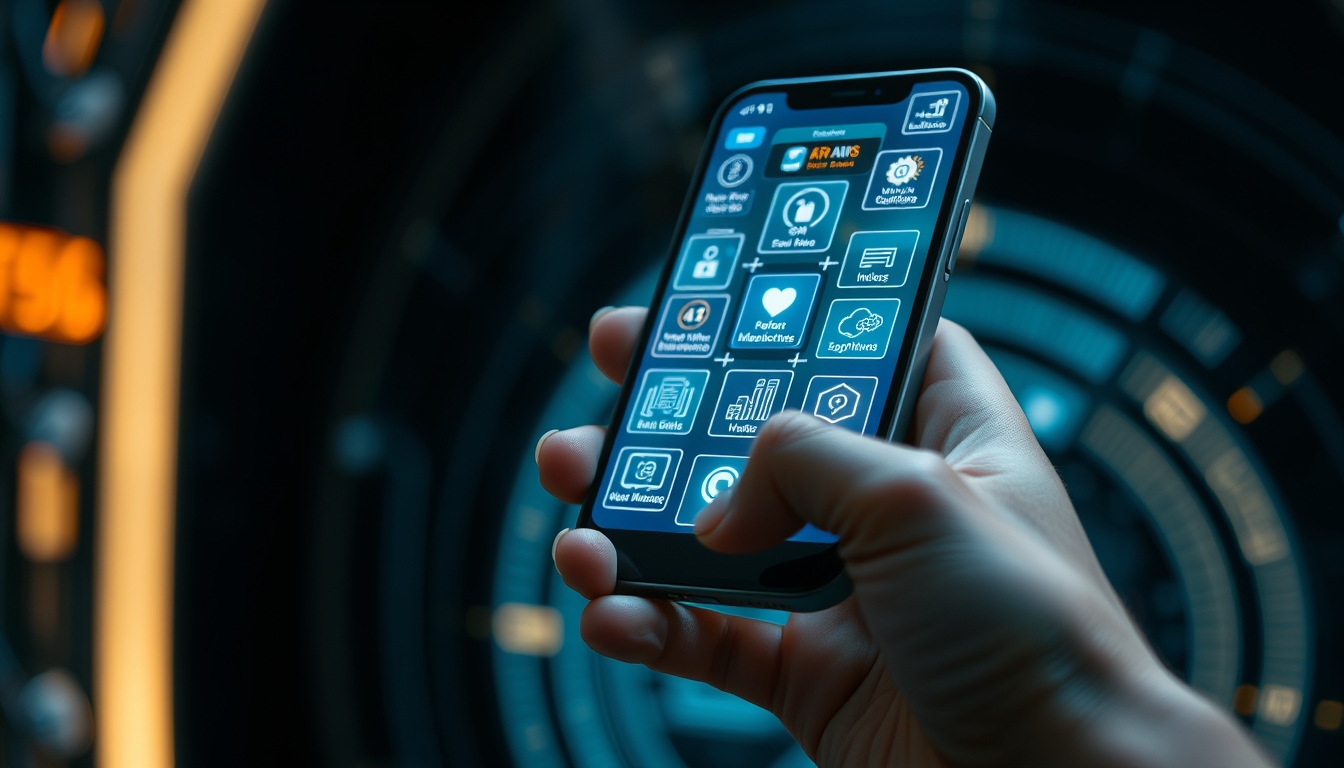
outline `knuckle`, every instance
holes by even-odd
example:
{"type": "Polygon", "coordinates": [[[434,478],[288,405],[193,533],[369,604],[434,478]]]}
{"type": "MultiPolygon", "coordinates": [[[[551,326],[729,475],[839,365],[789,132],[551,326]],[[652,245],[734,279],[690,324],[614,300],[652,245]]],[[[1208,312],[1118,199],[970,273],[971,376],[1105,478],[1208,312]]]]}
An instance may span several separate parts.
{"type": "Polygon", "coordinates": [[[760,430],[752,450],[754,455],[758,452],[763,455],[770,453],[783,446],[793,443],[815,431],[818,427],[816,420],[798,411],[786,411],[772,417],[760,430]]]}
{"type": "Polygon", "coordinates": [[[878,482],[875,495],[881,503],[898,502],[901,507],[910,510],[937,507],[945,496],[946,491],[953,479],[953,471],[939,453],[921,449],[912,451],[906,458],[906,468],[888,474],[878,482]]]}

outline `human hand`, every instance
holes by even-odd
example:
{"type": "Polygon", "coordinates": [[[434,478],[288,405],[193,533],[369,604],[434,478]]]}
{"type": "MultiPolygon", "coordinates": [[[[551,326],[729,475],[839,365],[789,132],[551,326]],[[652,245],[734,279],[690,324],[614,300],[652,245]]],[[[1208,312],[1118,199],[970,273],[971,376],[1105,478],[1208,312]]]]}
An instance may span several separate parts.
{"type": "MultiPolygon", "coordinates": [[[[793,412],[778,415],[761,430],[738,484],[699,514],[694,531],[704,546],[723,552],[755,551],[779,543],[809,522],[836,534],[856,594],[837,607],[815,614],[794,614],[783,627],[662,601],[615,595],[616,556],[610,541],[594,530],[563,531],[554,544],[555,563],[566,583],[590,600],[580,626],[586,643],[602,654],[714,685],[774,712],[812,758],[823,766],[920,765],[1266,765],[1241,728],[1169,674],[1156,659],[1104,577],[1061,484],[1002,378],[968,333],[945,321],[936,335],[915,416],[913,447],[883,443],[793,412]]],[[[563,501],[579,503],[593,479],[604,431],[582,426],[543,437],[536,454],[544,487],[563,501]]],[[[645,312],[627,307],[595,316],[591,341],[594,362],[614,381],[622,378],[645,312]]]]}

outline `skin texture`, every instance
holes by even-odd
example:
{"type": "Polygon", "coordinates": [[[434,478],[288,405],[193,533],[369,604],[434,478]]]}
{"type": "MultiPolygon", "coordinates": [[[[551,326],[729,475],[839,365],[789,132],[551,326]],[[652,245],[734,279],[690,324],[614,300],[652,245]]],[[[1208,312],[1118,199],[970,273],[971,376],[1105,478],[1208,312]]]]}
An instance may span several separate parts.
{"type": "MultiPolygon", "coordinates": [[[[610,541],[592,529],[561,532],[552,550],[565,583],[589,600],[580,625],[586,643],[603,655],[716,686],[772,711],[820,766],[988,766],[992,765],[1261,766],[1269,764],[1239,725],[1170,675],[1157,660],[1102,572],[1061,483],[999,373],[966,331],[944,320],[936,335],[908,445],[893,445],[851,433],[795,411],[779,414],[762,428],[740,481],[699,515],[694,532],[704,546],[726,553],[751,552],[780,543],[808,522],[836,534],[856,594],[831,610],[793,615],[783,627],[662,601],[613,594],[617,559],[610,541]]],[[[583,425],[543,436],[536,453],[542,484],[558,499],[579,504],[595,476],[604,430],[583,425]]],[[[646,315],[642,308],[607,308],[593,317],[590,345],[595,363],[608,377],[620,382],[646,315]]]]}

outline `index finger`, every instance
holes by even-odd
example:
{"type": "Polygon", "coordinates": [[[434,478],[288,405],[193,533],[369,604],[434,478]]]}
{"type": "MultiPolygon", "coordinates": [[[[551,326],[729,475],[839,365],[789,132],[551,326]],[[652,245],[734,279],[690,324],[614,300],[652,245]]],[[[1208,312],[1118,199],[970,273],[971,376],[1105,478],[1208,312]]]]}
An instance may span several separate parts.
{"type": "Polygon", "coordinates": [[[590,323],[590,336],[589,345],[592,358],[599,370],[617,385],[622,382],[647,315],[648,310],[642,307],[620,307],[599,310],[590,323]]]}

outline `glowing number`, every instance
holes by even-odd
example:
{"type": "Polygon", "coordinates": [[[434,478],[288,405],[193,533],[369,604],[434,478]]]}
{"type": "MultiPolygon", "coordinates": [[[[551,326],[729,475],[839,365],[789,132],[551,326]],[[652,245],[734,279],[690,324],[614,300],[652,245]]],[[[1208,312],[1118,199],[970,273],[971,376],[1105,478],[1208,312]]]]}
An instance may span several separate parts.
{"type": "Polygon", "coordinates": [[[103,282],[104,263],[101,249],[94,241],[45,229],[0,225],[0,328],[66,342],[83,343],[92,340],[101,331],[106,318],[106,292],[103,282]]]}
{"type": "Polygon", "coordinates": [[[60,310],[52,266],[52,254],[56,246],[56,235],[48,231],[30,231],[24,236],[22,245],[12,268],[13,295],[14,301],[11,311],[11,320],[20,331],[31,334],[40,334],[48,330],[57,320],[60,310]]]}
{"type": "Polygon", "coordinates": [[[697,325],[703,322],[707,313],[707,308],[702,305],[694,305],[688,307],[683,314],[683,322],[687,325],[697,325]]]}
{"type": "Polygon", "coordinates": [[[56,281],[60,288],[61,316],[58,325],[59,333],[69,341],[82,342],[90,340],[101,330],[106,314],[106,292],[102,282],[103,266],[101,254],[97,245],[90,240],[76,237],[68,243],[59,256],[55,267],[57,275],[56,281]]]}

